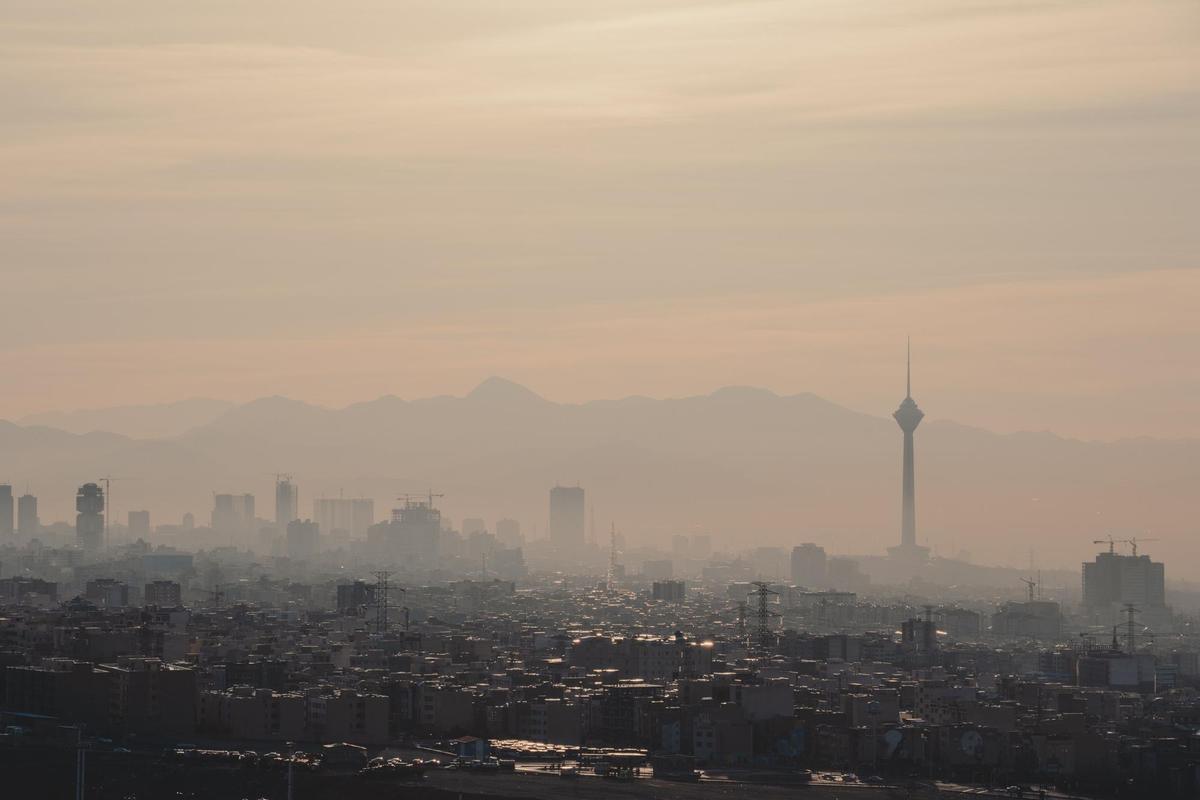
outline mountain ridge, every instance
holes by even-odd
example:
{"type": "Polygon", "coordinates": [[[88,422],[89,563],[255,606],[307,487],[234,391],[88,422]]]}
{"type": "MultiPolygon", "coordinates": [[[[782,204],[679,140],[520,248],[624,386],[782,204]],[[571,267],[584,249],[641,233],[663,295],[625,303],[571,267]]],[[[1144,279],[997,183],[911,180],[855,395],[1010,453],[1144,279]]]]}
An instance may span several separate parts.
{"type": "MultiPolygon", "coordinates": [[[[272,474],[283,470],[296,475],[305,517],[312,498],[340,492],[375,498],[381,519],[397,494],[434,487],[448,494],[443,506],[449,518],[510,516],[545,531],[547,489],[558,482],[583,483],[600,517],[623,519],[626,531],[659,542],[674,533],[702,529],[747,544],[823,543],[835,551],[878,552],[895,543],[899,500],[900,433],[893,420],[840,406],[812,393],[784,395],[751,387],[729,387],[704,395],[659,399],[633,397],[574,404],[552,402],[514,383],[495,378],[472,395],[405,400],[391,395],[332,409],[275,395],[238,405],[176,436],[155,441],[0,424],[0,476],[20,485],[28,480],[45,503],[44,519],[72,519],[74,487],[104,474],[133,477],[119,484],[116,513],[147,506],[156,522],[173,520],[186,510],[205,520],[213,491],[248,491],[270,499],[272,474]]],[[[1200,441],[1135,438],[1097,443],[1044,432],[999,433],[946,420],[929,419],[917,431],[918,536],[948,552],[961,546],[993,562],[1024,563],[1032,546],[1047,563],[1076,561],[1091,551],[1091,542],[1112,531],[1155,532],[1160,553],[1195,560],[1200,551],[1189,524],[1197,512],[1193,488],[1200,480],[1200,441]]]]}

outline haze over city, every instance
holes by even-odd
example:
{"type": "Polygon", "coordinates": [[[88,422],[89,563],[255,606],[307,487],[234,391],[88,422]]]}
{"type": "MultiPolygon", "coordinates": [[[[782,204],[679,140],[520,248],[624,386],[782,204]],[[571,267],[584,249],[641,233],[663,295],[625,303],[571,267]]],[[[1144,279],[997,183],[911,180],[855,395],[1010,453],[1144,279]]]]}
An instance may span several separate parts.
{"type": "Polygon", "coordinates": [[[541,798],[712,800],[737,795],[863,800],[981,797],[1039,800],[1200,797],[1200,224],[1200,6],[1193,0],[410,0],[7,1],[0,50],[0,794],[106,800],[423,800],[541,798]]]}
{"type": "MultiPolygon", "coordinates": [[[[307,507],[317,497],[365,496],[386,510],[399,494],[435,489],[447,496],[440,504],[450,518],[508,516],[524,521],[528,535],[548,535],[544,490],[555,482],[584,484],[601,525],[616,520],[638,542],[666,546],[672,534],[705,531],[719,543],[786,545],[797,537],[823,541],[840,554],[880,554],[897,536],[899,434],[886,406],[864,415],[810,394],[781,396],[764,389],[729,387],[709,394],[680,399],[627,398],[574,405],[555,403],[503,378],[489,378],[463,397],[380,398],[337,410],[275,396],[238,405],[209,401],[22,420],[24,428],[0,427],[14,486],[36,488],[45,521],[74,519],[74,486],[103,473],[122,477],[114,492],[115,514],[145,507],[156,521],[175,522],[187,511],[205,519],[213,491],[247,491],[269,498],[276,471],[293,473],[307,507]],[[97,430],[121,436],[86,435],[97,430]]],[[[922,541],[944,556],[1015,566],[1070,567],[1094,550],[1093,540],[1108,536],[1155,536],[1158,551],[1179,562],[1173,577],[1196,580],[1191,487],[1200,482],[1200,442],[1135,439],[1109,443],[1075,441],[1048,434],[999,435],[957,424],[932,411],[917,437],[922,541]]],[[[896,399],[904,391],[903,343],[896,343],[894,363],[883,372],[896,399]]],[[[915,393],[926,409],[937,409],[937,396],[926,390],[918,351],[915,393]]]]}

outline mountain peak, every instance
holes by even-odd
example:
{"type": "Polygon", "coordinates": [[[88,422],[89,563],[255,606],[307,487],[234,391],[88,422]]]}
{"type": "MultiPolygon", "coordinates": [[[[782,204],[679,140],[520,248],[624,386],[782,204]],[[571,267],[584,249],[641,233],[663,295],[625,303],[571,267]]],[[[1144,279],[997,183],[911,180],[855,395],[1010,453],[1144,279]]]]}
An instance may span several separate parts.
{"type": "Polygon", "coordinates": [[[525,387],[509,380],[495,376],[491,376],[482,382],[466,396],[467,400],[494,402],[530,402],[543,403],[548,402],[539,395],[525,387]]]}
{"type": "Polygon", "coordinates": [[[769,400],[778,399],[779,396],[772,391],[765,388],[739,385],[720,387],[709,395],[710,399],[735,401],[742,400],[769,400]]]}

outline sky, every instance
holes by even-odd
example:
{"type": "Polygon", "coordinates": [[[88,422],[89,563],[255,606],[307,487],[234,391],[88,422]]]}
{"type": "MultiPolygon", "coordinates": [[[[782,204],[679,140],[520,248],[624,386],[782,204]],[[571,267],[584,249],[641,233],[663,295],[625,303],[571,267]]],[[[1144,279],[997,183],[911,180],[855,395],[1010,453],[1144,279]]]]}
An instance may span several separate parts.
{"type": "Polygon", "coordinates": [[[335,406],[391,393],[406,397],[465,392],[490,374],[505,375],[559,402],[629,395],[681,396],[736,383],[817,394],[859,410],[888,414],[902,394],[904,338],[914,340],[914,392],[929,415],[1002,431],[1043,429],[1081,438],[1200,437],[1200,224],[1200,7],[1194,1],[758,0],[412,0],[279,1],[7,0],[0,35],[0,297],[0,419],[47,411],[213,397],[241,401],[275,393],[335,406]]]}

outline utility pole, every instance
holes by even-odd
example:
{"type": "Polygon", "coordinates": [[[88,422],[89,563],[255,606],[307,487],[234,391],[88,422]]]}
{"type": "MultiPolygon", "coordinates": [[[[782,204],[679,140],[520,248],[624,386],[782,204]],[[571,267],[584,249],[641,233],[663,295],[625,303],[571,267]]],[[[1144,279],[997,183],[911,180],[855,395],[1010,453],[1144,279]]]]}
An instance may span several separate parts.
{"type": "Polygon", "coordinates": [[[769,653],[772,648],[772,637],[770,627],[771,616],[776,616],[769,610],[769,597],[778,593],[770,589],[770,583],[763,581],[756,581],[752,583],[756,588],[753,594],[757,597],[756,626],[756,637],[758,646],[763,653],[769,653]]]}

